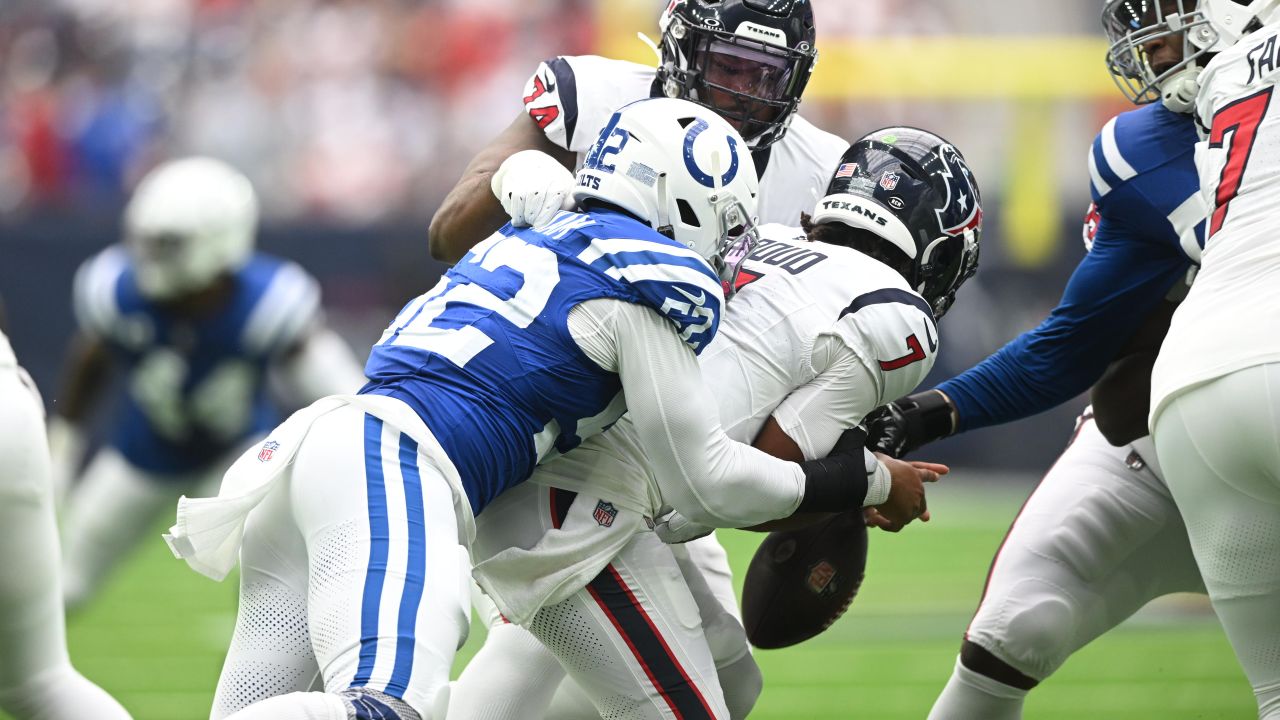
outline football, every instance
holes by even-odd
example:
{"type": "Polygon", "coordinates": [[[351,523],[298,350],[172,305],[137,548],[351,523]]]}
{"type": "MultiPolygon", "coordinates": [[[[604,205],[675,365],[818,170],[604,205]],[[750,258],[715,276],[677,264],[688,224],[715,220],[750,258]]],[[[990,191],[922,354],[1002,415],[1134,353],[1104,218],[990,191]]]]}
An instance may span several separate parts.
{"type": "Polygon", "coordinates": [[[772,532],[759,547],[750,564],[744,583],[742,605],[744,625],[750,642],[758,648],[772,649],[792,646],[820,634],[844,614],[863,583],[867,558],[868,534],[861,510],[841,514],[799,530],[772,532]]]}

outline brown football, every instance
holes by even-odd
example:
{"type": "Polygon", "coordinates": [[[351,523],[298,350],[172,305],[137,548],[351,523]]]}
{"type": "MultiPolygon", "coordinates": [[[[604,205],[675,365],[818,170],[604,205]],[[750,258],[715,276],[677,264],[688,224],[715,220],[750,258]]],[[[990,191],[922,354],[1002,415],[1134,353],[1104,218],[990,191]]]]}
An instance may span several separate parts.
{"type": "Polygon", "coordinates": [[[742,608],[744,624],[750,642],[758,648],[773,649],[794,645],[818,635],[843,615],[856,595],[864,578],[868,545],[868,534],[861,509],[835,516],[799,530],[771,532],[757,550],[744,579],[742,608]]]}

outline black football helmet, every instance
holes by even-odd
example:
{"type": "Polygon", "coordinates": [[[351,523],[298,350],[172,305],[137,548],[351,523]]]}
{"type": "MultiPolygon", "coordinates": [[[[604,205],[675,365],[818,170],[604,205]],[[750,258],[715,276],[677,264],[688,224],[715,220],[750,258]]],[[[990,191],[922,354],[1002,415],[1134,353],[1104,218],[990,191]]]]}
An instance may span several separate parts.
{"type": "Polygon", "coordinates": [[[657,71],[657,92],[664,96],[691,100],[715,110],[733,124],[753,149],[764,149],[785,135],[816,62],[814,15],[810,0],[671,0],[661,17],[661,64],[657,71]]]}
{"type": "Polygon", "coordinates": [[[917,128],[896,127],[879,130],[856,141],[846,152],[810,221],[816,226],[839,224],[853,228],[854,246],[900,270],[911,286],[930,304],[936,318],[941,318],[953,304],[957,289],[977,271],[983,214],[978,184],[960,152],[940,136],[917,128]]]}
{"type": "Polygon", "coordinates": [[[1200,71],[1207,62],[1205,47],[1214,33],[1198,6],[1197,0],[1104,0],[1102,22],[1110,44],[1107,54],[1107,67],[1118,87],[1130,101],[1140,105],[1162,100],[1169,109],[1183,113],[1191,112],[1198,87],[1197,79],[1200,71]],[[1157,43],[1174,44],[1182,50],[1176,63],[1164,58],[1153,64],[1151,53],[1157,43]]]}

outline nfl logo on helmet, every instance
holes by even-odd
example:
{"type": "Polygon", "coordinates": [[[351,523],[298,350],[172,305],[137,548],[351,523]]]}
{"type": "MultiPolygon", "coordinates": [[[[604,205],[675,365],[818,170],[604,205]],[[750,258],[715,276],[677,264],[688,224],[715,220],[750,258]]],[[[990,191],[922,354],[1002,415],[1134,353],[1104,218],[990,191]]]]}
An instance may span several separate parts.
{"type": "Polygon", "coordinates": [[[271,460],[275,451],[281,446],[278,442],[268,440],[268,441],[264,443],[258,454],[257,459],[261,462],[267,462],[271,460]]]}

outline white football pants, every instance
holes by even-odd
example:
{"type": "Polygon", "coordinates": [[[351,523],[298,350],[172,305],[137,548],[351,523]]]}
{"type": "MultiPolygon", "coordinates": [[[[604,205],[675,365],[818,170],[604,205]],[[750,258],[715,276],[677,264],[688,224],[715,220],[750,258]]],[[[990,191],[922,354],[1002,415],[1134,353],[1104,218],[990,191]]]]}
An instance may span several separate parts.
{"type": "MultiPolygon", "coordinates": [[[[494,611],[489,639],[455,685],[451,699],[449,720],[531,720],[539,718],[739,718],[747,715],[761,691],[761,675],[750,653],[737,611],[726,554],[712,536],[685,546],[664,546],[652,532],[639,533],[602,574],[567,601],[542,609],[527,629],[508,624],[494,611]],[[576,689],[555,694],[555,687],[567,675],[576,689]],[[590,700],[595,711],[569,705],[576,699],[590,700]]],[[[530,547],[544,532],[565,522],[589,522],[598,498],[575,498],[572,493],[525,484],[506,492],[481,522],[480,533],[498,516],[507,541],[530,547]]]]}
{"type": "MultiPolygon", "coordinates": [[[[333,695],[352,688],[366,688],[403,700],[425,720],[443,718],[451,663],[469,628],[470,560],[459,540],[451,488],[438,469],[409,436],[354,407],[345,406],[320,417],[311,428],[287,473],[248,518],[241,553],[240,606],[234,635],[220,678],[211,717],[288,717],[279,697],[266,715],[250,706],[276,696],[322,690],[333,695]]],[[[356,707],[358,718],[396,720],[400,716],[385,708],[356,707]]]]}
{"type": "Polygon", "coordinates": [[[215,494],[221,475],[243,449],[239,448],[223,460],[199,471],[178,475],[163,475],[147,472],[131,464],[115,449],[108,446],[99,450],[88,464],[81,480],[73,486],[67,498],[63,514],[63,596],[69,610],[81,607],[95,596],[112,572],[144,540],[155,540],[155,524],[160,516],[171,511],[181,495],[199,496],[215,494]]]}
{"type": "MultiPolygon", "coordinates": [[[[1078,422],[1076,436],[1026,501],[993,560],[981,602],[964,637],[1037,682],[1050,676],[1075,652],[1124,620],[1154,598],[1177,591],[1204,592],[1182,519],[1161,477],[1149,437],[1128,446],[1114,447],[1100,434],[1089,411],[1078,422]]],[[[929,718],[952,720],[988,720],[963,714],[975,704],[951,695],[974,691],[956,671],[929,718]]]]}
{"type": "Polygon", "coordinates": [[[1167,473],[1169,486],[1186,523],[1192,546],[1214,607],[1257,698],[1260,718],[1280,718],[1280,364],[1266,364],[1240,370],[1187,390],[1171,399],[1153,419],[1154,437],[1167,473]]]}
{"type": "Polygon", "coordinates": [[[0,708],[20,720],[79,720],[83,718],[128,720],[129,714],[108,694],[75,671],[67,654],[59,566],[59,545],[54,515],[51,473],[41,403],[20,369],[0,366],[0,708]]]}

